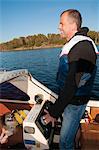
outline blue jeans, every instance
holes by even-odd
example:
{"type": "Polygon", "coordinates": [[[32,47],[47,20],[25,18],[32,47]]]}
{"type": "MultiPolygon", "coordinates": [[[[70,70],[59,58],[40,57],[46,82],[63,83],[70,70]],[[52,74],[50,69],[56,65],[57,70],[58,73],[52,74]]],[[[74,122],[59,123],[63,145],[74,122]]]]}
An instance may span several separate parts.
{"type": "Polygon", "coordinates": [[[60,150],[73,150],[74,148],[74,144],[75,136],[77,132],[79,125],[81,119],[86,107],[86,103],[85,105],[80,105],[78,106],[70,104],[65,108],[63,116],[63,119],[62,126],[60,134],[60,150]]]}

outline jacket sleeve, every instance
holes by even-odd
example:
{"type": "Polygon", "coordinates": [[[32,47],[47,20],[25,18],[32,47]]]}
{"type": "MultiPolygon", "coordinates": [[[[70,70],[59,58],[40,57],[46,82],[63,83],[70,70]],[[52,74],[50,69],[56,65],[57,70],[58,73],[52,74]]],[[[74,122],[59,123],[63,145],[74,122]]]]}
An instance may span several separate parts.
{"type": "Polygon", "coordinates": [[[71,101],[71,100],[75,94],[75,93],[77,89],[76,81],[75,79],[77,67],[77,61],[73,61],[75,62],[71,62],[69,65],[69,71],[65,81],[65,84],[62,90],[61,90],[58,98],[55,102],[49,109],[49,111],[50,115],[56,118],[57,118],[63,113],[64,109],[71,101]]]}

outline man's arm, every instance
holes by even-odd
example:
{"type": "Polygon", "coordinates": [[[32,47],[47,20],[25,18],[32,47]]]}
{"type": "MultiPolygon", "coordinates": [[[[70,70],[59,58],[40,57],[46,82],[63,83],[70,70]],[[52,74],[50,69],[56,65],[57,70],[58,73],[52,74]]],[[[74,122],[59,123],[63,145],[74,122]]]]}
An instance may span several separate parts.
{"type": "Polygon", "coordinates": [[[49,114],[53,117],[57,118],[58,117],[63,113],[64,109],[71,101],[73,97],[74,96],[77,89],[76,81],[75,79],[77,67],[77,62],[75,61],[76,62],[71,62],[69,66],[69,71],[65,81],[65,84],[63,88],[60,93],[58,98],[53,105],[53,107],[52,105],[49,109],[49,114]]]}

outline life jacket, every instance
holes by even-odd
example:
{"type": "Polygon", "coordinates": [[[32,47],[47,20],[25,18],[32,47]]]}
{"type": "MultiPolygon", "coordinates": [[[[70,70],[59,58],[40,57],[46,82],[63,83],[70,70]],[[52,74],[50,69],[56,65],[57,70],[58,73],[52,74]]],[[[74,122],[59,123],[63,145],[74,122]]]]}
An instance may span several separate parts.
{"type": "MultiPolygon", "coordinates": [[[[86,36],[81,35],[77,35],[73,37],[69,42],[64,45],[60,54],[59,69],[58,67],[57,82],[59,87],[59,91],[61,90],[64,85],[64,83],[66,79],[66,77],[68,73],[69,68],[68,61],[68,54],[73,47],[74,46],[81,41],[86,41],[84,40],[91,41],[96,53],[98,52],[97,48],[93,41],[93,40],[86,36]]],[[[87,96],[89,92],[91,87],[92,86],[89,86],[93,84],[92,82],[95,76],[96,70],[96,66],[92,74],[90,73],[83,73],[82,77],[81,78],[79,83],[77,92],[76,92],[75,96],[87,96]],[[89,79],[90,79],[90,84],[89,83],[87,84],[86,84],[89,79]]]]}

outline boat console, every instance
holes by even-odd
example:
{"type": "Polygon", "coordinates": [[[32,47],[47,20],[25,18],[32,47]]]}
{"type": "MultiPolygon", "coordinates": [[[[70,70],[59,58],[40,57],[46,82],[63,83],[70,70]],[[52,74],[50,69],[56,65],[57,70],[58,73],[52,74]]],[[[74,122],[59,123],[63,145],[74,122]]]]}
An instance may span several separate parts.
{"type": "Polygon", "coordinates": [[[49,147],[51,144],[53,138],[54,132],[54,128],[51,123],[47,124],[46,125],[43,119],[44,113],[45,115],[44,109],[48,110],[47,109],[51,106],[50,105],[54,104],[50,101],[45,101],[44,103],[40,104],[35,104],[24,121],[23,124],[23,129],[24,143],[27,148],[40,149],[40,150],[49,149],[49,147]]]}

